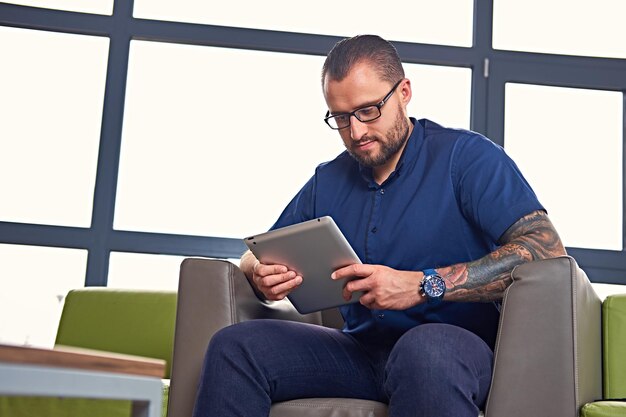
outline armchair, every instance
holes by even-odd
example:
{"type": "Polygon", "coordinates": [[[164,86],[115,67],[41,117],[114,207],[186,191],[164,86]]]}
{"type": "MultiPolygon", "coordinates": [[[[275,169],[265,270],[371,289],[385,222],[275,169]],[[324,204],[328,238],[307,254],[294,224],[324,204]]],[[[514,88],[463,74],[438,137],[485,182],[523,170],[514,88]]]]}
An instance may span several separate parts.
{"type": "MultiPolygon", "coordinates": [[[[602,398],[601,323],[601,304],[584,273],[569,256],[523,264],[512,272],[513,281],[504,298],[494,359],[493,381],[485,412],[486,417],[525,417],[530,416],[575,417],[585,403],[602,398]]],[[[240,269],[230,262],[189,257],[181,265],[168,411],[168,417],[191,417],[200,371],[206,347],[213,334],[221,328],[238,322],[260,318],[273,318],[298,321],[340,328],[343,322],[336,309],[300,316],[287,301],[267,303],[259,301],[240,269]]],[[[315,417],[387,417],[387,405],[378,402],[340,398],[308,398],[277,403],[272,406],[270,417],[302,416],[315,417]]]]}

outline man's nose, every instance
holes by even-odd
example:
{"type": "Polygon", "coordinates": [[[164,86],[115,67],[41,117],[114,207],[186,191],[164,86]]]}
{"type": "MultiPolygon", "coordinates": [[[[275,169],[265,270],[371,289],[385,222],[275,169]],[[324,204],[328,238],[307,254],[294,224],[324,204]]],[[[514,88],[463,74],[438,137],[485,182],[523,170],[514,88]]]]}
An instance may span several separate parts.
{"type": "Polygon", "coordinates": [[[350,130],[351,134],[351,138],[356,141],[360,140],[367,132],[367,125],[356,118],[356,116],[352,115],[350,121],[351,119],[350,130]]]}

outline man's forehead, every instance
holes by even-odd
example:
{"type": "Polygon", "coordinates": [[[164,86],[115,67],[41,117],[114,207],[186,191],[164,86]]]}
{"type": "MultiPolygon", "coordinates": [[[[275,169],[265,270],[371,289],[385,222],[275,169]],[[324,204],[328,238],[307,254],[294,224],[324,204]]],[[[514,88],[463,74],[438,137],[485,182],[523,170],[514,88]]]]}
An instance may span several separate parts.
{"type": "Polygon", "coordinates": [[[331,112],[348,112],[360,107],[375,104],[382,99],[382,97],[387,91],[389,83],[382,79],[379,75],[372,71],[355,71],[350,73],[341,80],[327,78],[324,83],[324,96],[331,112]]]}

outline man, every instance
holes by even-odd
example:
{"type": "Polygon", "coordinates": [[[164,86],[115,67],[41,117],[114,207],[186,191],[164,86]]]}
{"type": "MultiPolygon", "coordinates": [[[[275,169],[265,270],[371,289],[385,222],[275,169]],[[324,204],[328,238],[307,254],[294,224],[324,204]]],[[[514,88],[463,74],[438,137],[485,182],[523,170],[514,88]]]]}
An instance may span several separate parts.
{"type": "MultiPolygon", "coordinates": [[[[493,350],[499,314],[498,303],[510,281],[510,272],[517,264],[565,254],[565,249],[537,197],[503,149],[475,132],[447,129],[429,121],[409,118],[406,109],[413,93],[394,46],[377,36],[366,35],[342,40],[330,51],[322,71],[323,92],[328,108],[325,123],[339,132],[347,151],[320,167],[285,209],[273,229],[326,215],[332,216],[364,263],[336,270],[331,278],[360,277],[346,284],[344,297],[363,290],[360,301],[340,308],[346,324],[342,331],[291,322],[264,320],[242,323],[222,330],[213,338],[206,355],[194,416],[267,416],[272,402],[305,397],[350,397],[388,402],[390,416],[476,417],[486,401],[491,378],[493,350]]],[[[282,265],[263,265],[249,251],[241,258],[241,267],[258,294],[269,300],[281,300],[305,279],[282,265]]]]}

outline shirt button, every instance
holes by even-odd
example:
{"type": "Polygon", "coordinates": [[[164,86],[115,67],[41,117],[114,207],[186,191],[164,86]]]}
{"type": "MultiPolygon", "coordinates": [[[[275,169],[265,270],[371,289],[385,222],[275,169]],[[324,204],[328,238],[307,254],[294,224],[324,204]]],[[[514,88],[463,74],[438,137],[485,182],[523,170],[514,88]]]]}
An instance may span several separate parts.
{"type": "Polygon", "coordinates": [[[380,193],[382,196],[385,192],[385,190],[383,189],[382,190],[381,188],[380,193]]]}
{"type": "Polygon", "coordinates": [[[377,227],[373,227],[371,230],[372,233],[376,233],[377,231],[377,227]]]}
{"type": "Polygon", "coordinates": [[[380,319],[384,319],[384,313],[380,313],[379,315],[378,313],[378,318],[380,319]]]}

